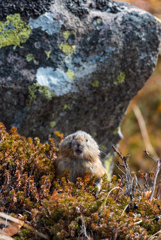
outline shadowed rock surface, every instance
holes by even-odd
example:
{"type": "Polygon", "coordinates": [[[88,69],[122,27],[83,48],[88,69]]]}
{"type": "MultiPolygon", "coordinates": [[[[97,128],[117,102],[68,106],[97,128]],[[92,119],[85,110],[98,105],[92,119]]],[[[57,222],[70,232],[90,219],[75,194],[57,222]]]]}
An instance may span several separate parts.
{"type": "MultiPolygon", "coordinates": [[[[157,61],[159,42],[161,31],[160,23],[154,16],[129,4],[98,0],[82,0],[76,1],[68,0],[40,1],[21,1],[21,9],[17,1],[1,1],[0,6],[0,71],[1,75],[0,84],[0,119],[9,130],[11,126],[16,126],[20,134],[33,137],[38,136],[43,142],[54,135],[54,131],[58,130],[66,135],[81,129],[94,137],[104,152],[110,153],[112,144],[117,144],[121,136],[119,129],[120,124],[130,101],[144,85],[154,70],[157,61]],[[6,7],[11,3],[10,8],[6,7]]],[[[106,166],[111,164],[109,159],[106,166]]]]}

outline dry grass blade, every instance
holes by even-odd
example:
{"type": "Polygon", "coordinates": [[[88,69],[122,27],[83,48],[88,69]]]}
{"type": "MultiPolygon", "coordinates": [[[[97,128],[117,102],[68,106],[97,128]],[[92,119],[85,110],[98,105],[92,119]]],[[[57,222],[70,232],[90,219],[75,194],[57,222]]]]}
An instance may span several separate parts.
{"type": "Polygon", "coordinates": [[[18,224],[14,222],[10,222],[8,225],[8,227],[4,228],[1,230],[0,231],[2,233],[7,236],[11,236],[10,237],[18,233],[18,232],[21,228],[23,225],[24,224],[18,224]]]}
{"type": "Polygon", "coordinates": [[[9,224],[7,221],[1,218],[0,219],[0,223],[5,225],[8,226],[9,224]]]}
{"type": "Polygon", "coordinates": [[[161,230],[160,230],[157,232],[148,239],[149,240],[155,239],[154,238],[157,234],[161,234],[161,230]]]}
{"type": "MultiPolygon", "coordinates": [[[[8,227],[0,231],[2,233],[6,235],[7,236],[11,236],[15,235],[19,231],[22,226],[24,226],[25,227],[39,236],[45,239],[49,239],[49,237],[48,236],[43,234],[39,232],[35,229],[27,224],[23,221],[13,217],[2,212],[0,212],[0,217],[4,218],[5,219],[7,220],[0,219],[0,222],[4,224],[8,225],[8,227]],[[13,221],[9,223],[8,224],[6,220],[13,221]]],[[[8,238],[11,239],[13,238],[8,238]]]]}
{"type": "Polygon", "coordinates": [[[1,217],[8,220],[12,221],[18,224],[20,224],[24,221],[22,221],[9,215],[2,212],[0,212],[0,217],[1,217]]]}
{"type": "Polygon", "coordinates": [[[45,239],[48,239],[49,240],[49,237],[48,236],[41,233],[37,231],[37,230],[25,223],[24,222],[24,227],[25,227],[33,232],[39,236],[45,239]]]}
{"type": "Polygon", "coordinates": [[[151,144],[147,130],[145,122],[141,112],[138,106],[136,105],[134,105],[133,108],[133,110],[139,125],[141,133],[146,149],[148,149],[149,153],[150,151],[152,155],[156,158],[158,158],[158,156],[155,151],[151,144]]]}
{"type": "Polygon", "coordinates": [[[14,240],[14,239],[8,236],[1,234],[0,235],[0,240],[14,240]]]}

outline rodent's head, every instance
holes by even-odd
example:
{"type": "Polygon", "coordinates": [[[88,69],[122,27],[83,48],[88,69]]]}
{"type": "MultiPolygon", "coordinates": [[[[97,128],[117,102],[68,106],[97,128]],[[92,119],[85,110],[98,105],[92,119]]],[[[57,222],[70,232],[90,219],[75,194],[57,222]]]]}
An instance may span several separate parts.
{"type": "Polygon", "coordinates": [[[99,155],[100,152],[97,144],[93,138],[90,135],[83,131],[78,131],[75,133],[67,136],[60,145],[60,149],[59,149],[61,156],[74,158],[77,159],[85,159],[90,161],[94,161],[99,155]]]}

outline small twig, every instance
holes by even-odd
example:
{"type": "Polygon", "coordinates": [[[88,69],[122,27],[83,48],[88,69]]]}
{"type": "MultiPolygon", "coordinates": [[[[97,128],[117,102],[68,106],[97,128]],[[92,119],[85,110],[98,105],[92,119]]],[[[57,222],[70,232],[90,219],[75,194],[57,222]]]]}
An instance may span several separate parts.
{"type": "Polygon", "coordinates": [[[118,230],[118,223],[117,225],[115,235],[114,240],[118,239],[117,238],[118,230]]]}
{"type": "Polygon", "coordinates": [[[121,181],[119,185],[119,188],[116,196],[115,199],[116,200],[120,191],[121,186],[123,181],[123,177],[122,176],[121,181]]]}
{"type": "Polygon", "coordinates": [[[131,200],[133,199],[135,190],[136,190],[137,184],[137,179],[135,175],[135,179],[132,175],[131,177],[131,172],[129,167],[127,161],[130,155],[128,154],[125,156],[121,155],[123,154],[121,153],[113,146],[112,147],[113,149],[118,155],[121,159],[122,161],[122,165],[119,161],[118,164],[118,169],[123,173],[125,180],[125,186],[126,192],[125,190],[125,195],[129,196],[131,200]],[[122,171],[119,167],[120,165],[123,168],[125,172],[122,171]]]}
{"type": "Polygon", "coordinates": [[[161,230],[160,230],[157,232],[148,239],[148,240],[152,240],[157,234],[161,233],[161,230]]]}
{"type": "Polygon", "coordinates": [[[118,154],[118,155],[123,161],[123,157],[121,153],[116,149],[114,145],[112,147],[114,151],[118,154]]]}
{"type": "Polygon", "coordinates": [[[160,199],[161,194],[161,190],[160,190],[157,196],[157,199],[160,199]]]}
{"type": "Polygon", "coordinates": [[[144,151],[146,155],[156,162],[156,160],[148,153],[146,149],[144,151]]]}
{"type": "Polygon", "coordinates": [[[156,183],[157,186],[160,182],[161,184],[161,179],[160,181],[156,183]]]}
{"type": "Polygon", "coordinates": [[[116,164],[116,167],[124,174],[126,173],[116,164]]]}
{"type": "Polygon", "coordinates": [[[156,160],[148,153],[146,149],[144,151],[147,156],[153,160],[154,160],[155,163],[154,164],[151,170],[152,171],[153,171],[155,166],[157,162],[157,160],[156,160]]]}
{"type": "Polygon", "coordinates": [[[152,189],[151,195],[149,201],[153,201],[152,200],[154,194],[156,183],[157,177],[159,173],[161,166],[161,159],[158,159],[157,162],[157,166],[154,179],[152,189]]]}
{"type": "Polygon", "coordinates": [[[80,218],[82,222],[81,231],[79,235],[80,237],[83,233],[84,235],[87,239],[91,239],[90,238],[87,234],[85,223],[82,215],[81,214],[80,218]]]}

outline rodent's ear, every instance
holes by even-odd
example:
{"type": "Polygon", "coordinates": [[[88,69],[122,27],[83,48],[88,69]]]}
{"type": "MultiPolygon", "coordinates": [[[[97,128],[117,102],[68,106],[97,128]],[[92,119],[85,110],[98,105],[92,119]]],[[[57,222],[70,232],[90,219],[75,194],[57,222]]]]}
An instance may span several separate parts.
{"type": "Polygon", "coordinates": [[[70,135],[69,135],[61,142],[60,147],[60,151],[64,151],[63,150],[71,147],[71,143],[73,138],[73,134],[72,134],[70,135]]]}
{"type": "Polygon", "coordinates": [[[99,157],[101,152],[98,147],[98,155],[99,157]]]}

